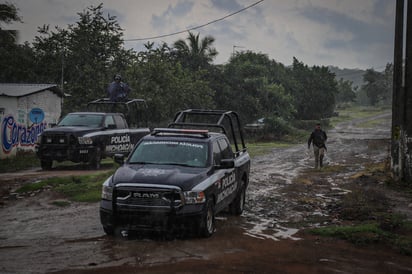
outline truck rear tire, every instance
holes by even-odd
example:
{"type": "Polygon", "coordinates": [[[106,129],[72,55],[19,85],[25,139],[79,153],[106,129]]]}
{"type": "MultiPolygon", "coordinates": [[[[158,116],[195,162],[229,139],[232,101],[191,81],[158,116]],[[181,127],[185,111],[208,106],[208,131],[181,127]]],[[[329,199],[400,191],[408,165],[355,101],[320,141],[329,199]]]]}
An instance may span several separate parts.
{"type": "Polygon", "coordinates": [[[209,198],[206,203],[205,210],[202,215],[201,220],[199,226],[199,235],[206,238],[211,236],[214,233],[215,229],[215,215],[213,201],[209,198]]]}
{"type": "Polygon", "coordinates": [[[51,160],[41,160],[41,168],[44,170],[51,170],[52,168],[53,161],[51,160]]]}
{"type": "Polygon", "coordinates": [[[111,226],[103,226],[103,229],[106,234],[110,236],[114,235],[114,228],[111,226]]]}
{"type": "Polygon", "coordinates": [[[243,212],[245,203],[246,191],[245,183],[242,180],[242,185],[240,190],[235,199],[230,205],[230,210],[233,215],[241,215],[243,212]]]}

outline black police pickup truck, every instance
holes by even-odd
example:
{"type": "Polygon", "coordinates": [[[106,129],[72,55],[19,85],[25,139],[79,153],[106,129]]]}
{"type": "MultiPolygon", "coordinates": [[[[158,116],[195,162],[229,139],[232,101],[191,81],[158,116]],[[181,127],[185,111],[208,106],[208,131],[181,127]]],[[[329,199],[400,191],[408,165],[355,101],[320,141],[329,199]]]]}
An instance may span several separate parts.
{"type": "Polygon", "coordinates": [[[102,158],[114,156],[116,154],[128,155],[140,138],[150,133],[149,127],[147,128],[143,117],[144,109],[146,106],[144,99],[132,99],[122,102],[111,102],[107,99],[98,99],[88,104],[88,111],[84,112],[76,112],[70,113],[60,120],[56,126],[46,129],[38,136],[38,140],[36,146],[36,153],[41,162],[41,167],[46,170],[51,169],[54,161],[71,161],[77,163],[83,162],[89,163],[91,168],[98,169],[102,158]],[[129,128],[128,121],[129,121],[134,128],[129,128]]]}
{"type": "Polygon", "coordinates": [[[225,209],[229,209],[232,214],[239,215],[243,212],[246,190],[249,182],[250,158],[245,145],[237,113],[230,111],[200,110],[185,110],[178,113],[173,123],[167,128],[154,129],[149,135],[143,137],[126,160],[121,156],[114,158],[123,165],[110,177],[103,184],[100,214],[101,223],[105,232],[110,235],[114,233],[116,227],[126,230],[171,231],[177,229],[194,228],[199,235],[205,237],[211,236],[215,229],[215,214],[225,209]]]}

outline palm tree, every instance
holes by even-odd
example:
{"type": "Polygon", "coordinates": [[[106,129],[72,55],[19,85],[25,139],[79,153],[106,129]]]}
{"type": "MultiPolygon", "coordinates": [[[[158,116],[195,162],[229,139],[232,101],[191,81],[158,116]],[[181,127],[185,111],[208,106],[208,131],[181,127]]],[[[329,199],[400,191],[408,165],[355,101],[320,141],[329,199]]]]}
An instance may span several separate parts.
{"type": "Polygon", "coordinates": [[[207,67],[211,63],[218,53],[212,45],[215,40],[212,36],[207,36],[200,40],[199,39],[199,34],[196,35],[190,32],[187,38],[188,42],[187,44],[184,39],[180,39],[174,43],[174,47],[177,51],[177,58],[181,61],[183,65],[193,69],[199,69],[207,67]]]}

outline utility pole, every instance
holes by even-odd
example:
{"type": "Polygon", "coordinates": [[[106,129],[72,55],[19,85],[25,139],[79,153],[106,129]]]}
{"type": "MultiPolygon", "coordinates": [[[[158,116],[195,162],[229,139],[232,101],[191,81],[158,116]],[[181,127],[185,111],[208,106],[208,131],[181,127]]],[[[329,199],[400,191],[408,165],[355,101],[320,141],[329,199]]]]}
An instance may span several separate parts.
{"type": "Polygon", "coordinates": [[[391,163],[392,174],[395,180],[399,180],[412,181],[412,0],[396,0],[396,16],[395,39],[394,60],[393,95],[392,118],[391,163]],[[405,10],[406,3],[406,18],[404,18],[405,10]]]}
{"type": "Polygon", "coordinates": [[[403,123],[402,123],[405,130],[403,139],[404,141],[404,149],[405,153],[404,158],[405,160],[403,170],[404,170],[403,174],[406,181],[412,181],[412,0],[409,0],[407,3],[406,33],[405,66],[405,91],[403,92],[404,104],[403,123]]]}
{"type": "Polygon", "coordinates": [[[392,110],[392,127],[391,150],[391,168],[394,179],[397,180],[402,178],[403,162],[403,157],[401,139],[401,126],[403,122],[402,116],[403,110],[401,106],[402,100],[404,72],[403,69],[403,40],[404,18],[404,0],[396,0],[396,7],[395,32],[394,51],[393,74],[393,87],[392,110]]]}

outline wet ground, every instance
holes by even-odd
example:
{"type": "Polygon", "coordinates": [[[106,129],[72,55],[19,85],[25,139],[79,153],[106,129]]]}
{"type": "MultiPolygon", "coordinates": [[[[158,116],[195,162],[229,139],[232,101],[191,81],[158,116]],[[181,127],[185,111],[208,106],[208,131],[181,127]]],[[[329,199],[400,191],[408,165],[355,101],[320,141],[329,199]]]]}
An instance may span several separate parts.
{"type": "MultiPolygon", "coordinates": [[[[389,154],[390,113],[373,118],[381,122],[372,129],[355,127],[357,123],[363,123],[366,119],[345,123],[328,132],[328,149],[325,170],[314,171],[312,153],[305,144],[268,151],[267,155],[253,158],[250,184],[247,194],[247,208],[240,218],[223,214],[218,216],[216,233],[209,239],[196,238],[189,235],[176,235],[166,238],[161,235],[142,235],[130,234],[125,239],[119,231],[115,237],[105,236],[99,222],[98,204],[73,203],[65,207],[54,206],[51,202],[60,199],[52,190],[47,190],[22,199],[13,200],[9,198],[0,204],[0,273],[215,273],[412,273],[412,262],[411,257],[398,254],[384,247],[359,247],[343,241],[329,238],[320,238],[305,232],[305,228],[334,224],[341,221],[334,213],[333,206],[349,191],[345,188],[359,172],[369,163],[385,161],[389,154]]],[[[51,175],[34,169],[23,174],[1,174],[0,184],[7,184],[12,188],[26,180],[51,175]]],[[[401,208],[407,209],[411,201],[398,199],[401,208]]],[[[62,176],[68,171],[55,171],[51,174],[62,176]]]]}

